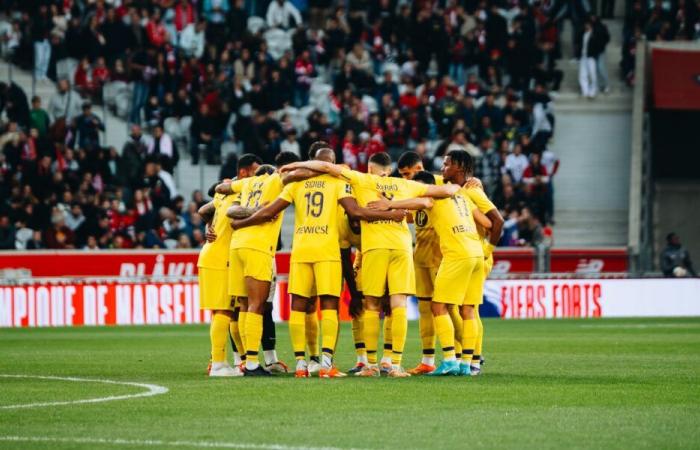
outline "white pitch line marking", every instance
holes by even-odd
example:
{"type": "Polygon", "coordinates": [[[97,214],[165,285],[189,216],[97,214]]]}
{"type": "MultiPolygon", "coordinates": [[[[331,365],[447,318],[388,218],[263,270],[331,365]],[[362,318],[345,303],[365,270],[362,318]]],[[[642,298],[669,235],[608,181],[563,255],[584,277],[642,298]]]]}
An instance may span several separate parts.
{"type": "Polygon", "coordinates": [[[153,396],[167,393],[169,390],[165,387],[153,384],[119,381],[100,379],[95,379],[72,377],[49,376],[29,375],[20,375],[0,374],[0,378],[20,378],[39,379],[63,381],[80,382],[89,382],[118,385],[131,386],[147,389],[146,391],[134,394],[128,394],[116,396],[101,397],[68,401],[44,402],[10,405],[1,405],[0,409],[16,409],[66,405],[98,403],[153,396]]]}
{"type": "MultiPolygon", "coordinates": [[[[225,442],[195,441],[180,441],[146,440],[119,439],[66,437],[30,436],[13,436],[0,436],[0,441],[9,442],[31,442],[81,444],[135,446],[142,447],[149,446],[176,447],[217,448],[262,450],[345,450],[337,447],[312,447],[306,446],[302,447],[277,444],[257,444],[225,442]]],[[[347,450],[359,450],[357,449],[344,449],[347,450]]]]}

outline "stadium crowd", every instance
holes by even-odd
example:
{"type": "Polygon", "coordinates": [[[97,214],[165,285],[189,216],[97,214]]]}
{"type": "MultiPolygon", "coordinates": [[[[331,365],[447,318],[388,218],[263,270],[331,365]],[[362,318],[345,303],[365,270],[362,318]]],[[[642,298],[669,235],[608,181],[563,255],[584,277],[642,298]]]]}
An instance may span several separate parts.
{"type": "Polygon", "coordinates": [[[19,85],[11,82],[0,84],[2,120],[0,146],[0,248],[62,248],[197,247],[203,244],[203,225],[194,212],[204,199],[198,191],[187,201],[178,195],[173,174],[183,155],[192,163],[223,164],[222,175],[233,176],[238,154],[251,153],[270,163],[281,150],[291,151],[305,158],[309,143],[323,138],[336,149],[339,161],[364,172],[369,156],[386,150],[395,162],[406,149],[422,154],[426,170],[439,170],[445,151],[462,147],[477,159],[476,174],[507,219],[502,245],[526,245],[542,243],[553,220],[553,184],[559,161],[546,146],[555,128],[549,91],[558,89],[563,73],[555,67],[560,54],[558,23],[562,18],[561,8],[540,2],[352,1],[345,8],[330,0],[308,2],[220,0],[120,1],[4,2],[5,14],[10,20],[3,32],[3,57],[33,71],[37,83],[57,82],[57,92],[45,106],[42,98],[29,98],[19,85]],[[129,140],[119,149],[104,146],[99,136],[105,125],[92,111],[92,103],[103,103],[131,124],[129,140]]]}
{"type": "Polygon", "coordinates": [[[634,0],[625,18],[623,30],[623,41],[621,67],[621,73],[630,86],[634,83],[636,45],[642,38],[651,41],[696,41],[700,39],[700,6],[699,2],[681,0],[676,2],[666,2],[659,0],[650,0],[646,1],[634,0]]]}

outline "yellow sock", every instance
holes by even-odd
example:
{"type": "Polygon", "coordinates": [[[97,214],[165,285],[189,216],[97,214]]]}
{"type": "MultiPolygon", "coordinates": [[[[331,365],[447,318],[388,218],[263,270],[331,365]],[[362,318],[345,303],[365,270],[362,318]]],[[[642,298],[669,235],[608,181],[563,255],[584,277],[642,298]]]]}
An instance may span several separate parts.
{"type": "Polygon", "coordinates": [[[366,347],[368,362],[371,364],[377,364],[377,350],[379,334],[379,311],[374,311],[366,309],[363,314],[363,333],[366,347]]]}
{"type": "Polygon", "coordinates": [[[332,366],[333,357],[335,350],[338,334],[339,325],[338,316],[338,311],[334,309],[322,309],[322,366],[328,368],[332,366]]]}
{"type": "Polygon", "coordinates": [[[422,345],[422,354],[424,358],[434,358],[435,350],[435,341],[436,341],[433,317],[431,309],[431,303],[428,301],[418,301],[419,315],[419,333],[422,345]]]}
{"type": "Polygon", "coordinates": [[[455,331],[455,348],[456,358],[459,359],[461,358],[462,349],[462,345],[463,321],[460,314],[459,307],[455,305],[450,305],[448,308],[450,317],[452,321],[455,331]]]}
{"type": "Polygon", "coordinates": [[[471,363],[472,358],[474,354],[475,347],[477,335],[477,324],[476,319],[465,319],[463,322],[462,356],[462,360],[466,363],[471,363]]]}
{"type": "Polygon", "coordinates": [[[246,315],[245,335],[246,355],[246,368],[251,370],[257,368],[258,364],[258,354],[261,342],[263,325],[263,315],[249,312],[246,315]]]}
{"type": "Polygon", "coordinates": [[[226,346],[229,330],[230,316],[220,312],[215,312],[211,318],[210,329],[211,353],[212,362],[222,362],[226,361],[226,346]]]}
{"type": "Polygon", "coordinates": [[[451,318],[447,313],[433,318],[434,319],[436,334],[442,347],[443,353],[443,359],[447,361],[451,360],[455,361],[454,334],[454,327],[451,318]]]}
{"type": "Polygon", "coordinates": [[[406,307],[397,307],[392,309],[392,364],[396,365],[400,365],[402,361],[402,357],[407,335],[408,322],[407,321],[407,312],[406,307]]]}
{"type": "Polygon", "coordinates": [[[246,324],[247,312],[241,310],[239,314],[238,324],[239,332],[240,340],[241,338],[242,352],[241,356],[245,361],[246,357],[246,348],[247,350],[246,341],[246,324]]]}
{"type": "Polygon", "coordinates": [[[315,310],[313,313],[309,313],[305,314],[305,321],[306,325],[305,330],[306,345],[308,349],[310,357],[319,357],[319,341],[318,343],[319,326],[317,313],[315,310]]]}
{"type": "Polygon", "coordinates": [[[474,363],[480,363],[482,353],[483,339],[484,330],[482,321],[479,314],[479,310],[478,305],[475,309],[475,318],[477,326],[477,335],[475,345],[474,353],[472,359],[474,363]]]}
{"type": "Polygon", "coordinates": [[[360,317],[352,319],[352,334],[355,347],[356,354],[358,358],[366,357],[366,349],[363,334],[363,329],[362,314],[360,317]]]}
{"type": "Polygon", "coordinates": [[[296,361],[305,360],[305,350],[306,340],[305,342],[306,315],[304,312],[292,310],[290,314],[289,323],[290,336],[296,361]]]}
{"type": "Polygon", "coordinates": [[[393,341],[392,322],[393,324],[392,316],[386,316],[386,314],[384,318],[383,331],[383,340],[384,342],[383,347],[382,362],[386,361],[389,362],[392,360],[393,348],[393,341]]]}

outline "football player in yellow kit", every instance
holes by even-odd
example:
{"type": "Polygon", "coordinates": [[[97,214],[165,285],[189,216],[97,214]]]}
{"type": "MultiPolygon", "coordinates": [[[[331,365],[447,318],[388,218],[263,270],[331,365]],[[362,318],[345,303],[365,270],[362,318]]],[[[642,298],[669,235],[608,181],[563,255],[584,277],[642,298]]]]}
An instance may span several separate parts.
{"type": "MultiPolygon", "coordinates": [[[[356,365],[347,372],[351,374],[357,373],[367,366],[367,355],[362,332],[362,315],[363,311],[361,285],[361,253],[360,224],[358,220],[352,220],[343,208],[338,208],[338,220],[339,242],[343,275],[351,297],[350,301],[349,310],[352,320],[352,334],[357,358],[356,365]],[[354,262],[352,260],[352,247],[357,249],[354,262]]],[[[324,141],[316,141],[309,148],[309,159],[335,163],[335,153],[328,143],[324,141]]],[[[315,302],[309,302],[311,313],[307,310],[306,330],[307,336],[307,344],[310,352],[312,348],[317,351],[318,344],[308,337],[318,335],[318,327],[315,302]]],[[[310,353],[309,374],[316,372],[315,368],[314,353],[310,353]]],[[[309,170],[313,174],[318,174],[309,170]]]]}
{"type": "MultiPolygon", "coordinates": [[[[481,212],[487,216],[492,224],[491,230],[484,229],[477,224],[477,230],[482,239],[485,261],[484,282],[490,273],[493,266],[493,251],[495,247],[500,239],[504,222],[503,217],[493,203],[489,200],[484,191],[481,183],[478,179],[473,177],[473,171],[470,164],[468,164],[469,168],[465,174],[466,178],[466,182],[464,185],[467,194],[481,212]]],[[[479,308],[475,308],[474,313],[477,331],[477,335],[471,367],[472,375],[479,375],[481,371],[481,366],[483,359],[483,353],[482,353],[484,329],[479,313],[479,308]]],[[[458,173],[455,177],[458,183],[462,181],[461,177],[458,173]]]]}
{"type": "MultiPolygon", "coordinates": [[[[370,203],[369,207],[422,209],[426,211],[439,238],[442,256],[436,279],[431,309],[433,314],[435,330],[443,349],[443,361],[430,375],[447,375],[470,374],[471,352],[465,368],[464,355],[461,366],[456,357],[454,325],[448,310],[448,305],[458,305],[463,311],[472,306],[483,277],[483,253],[479,236],[476,230],[475,216],[479,215],[479,221],[486,227],[490,227],[490,222],[481,214],[462,189],[450,198],[433,200],[425,198],[408,199],[401,201],[391,201],[384,199],[370,203]]],[[[427,172],[420,172],[414,175],[414,180],[431,185],[435,183],[435,176],[427,172]]],[[[471,348],[465,344],[463,335],[463,350],[471,348]]]]}
{"type": "MultiPolygon", "coordinates": [[[[493,225],[489,233],[489,241],[485,245],[483,240],[484,230],[480,237],[482,244],[482,250],[485,259],[483,275],[478,286],[469,292],[469,298],[462,310],[462,316],[464,320],[463,340],[462,373],[466,370],[466,361],[471,358],[470,370],[473,375],[478,375],[480,371],[481,348],[483,340],[483,325],[480,319],[478,311],[479,306],[483,301],[483,288],[487,273],[487,266],[489,271],[493,264],[492,254],[493,250],[500,239],[503,223],[503,219],[495,206],[488,199],[481,189],[467,186],[464,190],[466,195],[470,198],[477,207],[479,211],[486,215],[493,225]]],[[[453,150],[446,155],[443,166],[443,176],[446,181],[464,186],[469,178],[473,173],[473,158],[465,150],[453,150]]]]}
{"type": "MultiPolygon", "coordinates": [[[[402,355],[407,332],[406,297],[415,293],[415,276],[413,266],[411,234],[405,221],[398,223],[387,220],[361,220],[362,261],[362,286],[365,299],[365,310],[363,316],[363,330],[369,365],[356,375],[363,376],[379,376],[379,369],[377,365],[377,352],[379,332],[380,302],[388,287],[392,312],[392,368],[388,376],[395,377],[405,377],[410,375],[401,368],[402,355]]],[[[287,170],[305,168],[330,174],[348,181],[351,185],[358,202],[362,207],[381,196],[402,199],[420,196],[449,197],[459,190],[460,186],[429,186],[407,180],[388,177],[392,170],[390,157],[385,152],[371,155],[369,162],[369,173],[365,174],[320,161],[311,161],[289,165],[287,170]]]]}
{"type": "MultiPolygon", "coordinates": [[[[274,220],[256,227],[236,231],[231,241],[229,257],[229,293],[238,298],[241,306],[241,314],[246,317],[240,319],[242,345],[246,350],[245,376],[263,376],[271,374],[259,365],[258,354],[262,336],[264,307],[269,296],[273,275],[274,257],[281,227],[283,212],[274,220]]],[[[275,199],[281,192],[284,186],[282,176],[271,167],[262,166],[265,173],[242,180],[237,180],[229,185],[229,190],[234,193],[241,193],[242,207],[254,210],[275,199]]],[[[288,152],[281,152],[276,161],[282,164],[298,160],[298,156],[288,152]]],[[[238,207],[231,207],[227,213],[230,218],[235,218],[238,207]]]]}
{"type": "Polygon", "coordinates": [[[369,220],[403,221],[406,211],[374,211],[359,207],[352,196],[352,189],[348,183],[325,173],[308,179],[287,185],[276,200],[247,219],[234,221],[233,225],[236,229],[265,223],[277,217],[291,204],[295,204],[295,228],[290,267],[289,291],[292,295],[292,309],[290,317],[290,332],[297,365],[295,377],[309,377],[305,351],[305,334],[307,304],[316,296],[320,297],[322,313],[322,367],[318,375],[324,379],[347,376],[332,365],[338,334],[338,303],[342,287],[342,268],[340,258],[338,223],[338,204],[342,206],[352,218],[369,220]]]}
{"type": "Polygon", "coordinates": [[[226,357],[226,344],[228,340],[230,324],[233,317],[233,304],[227,292],[227,278],[228,252],[232,231],[230,227],[226,212],[235,199],[235,195],[226,195],[214,193],[212,188],[209,195],[213,195],[213,200],[202,206],[198,212],[207,224],[207,240],[200,252],[197,265],[199,282],[200,298],[200,308],[211,311],[212,315],[210,324],[211,364],[208,372],[210,377],[229,377],[243,375],[238,367],[232,368],[228,363],[226,357]]]}

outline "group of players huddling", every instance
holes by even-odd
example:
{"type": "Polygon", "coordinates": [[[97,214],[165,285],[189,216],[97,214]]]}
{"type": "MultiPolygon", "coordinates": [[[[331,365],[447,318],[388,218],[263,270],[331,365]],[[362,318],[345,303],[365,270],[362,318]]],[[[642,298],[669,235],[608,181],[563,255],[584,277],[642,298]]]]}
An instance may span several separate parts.
{"type": "Polygon", "coordinates": [[[465,150],[453,150],[445,156],[441,177],[424,171],[420,155],[408,151],[397,161],[401,178],[391,177],[392,163],[388,153],[373,154],[365,174],[335,163],[335,153],[326,142],[318,141],[309,148],[310,161],[299,162],[295,154],[282,152],[276,159],[277,167],[262,165],[254,155],[241,156],[236,180],[225,180],[213,189],[214,199],[199,210],[208,225],[207,241],[198,260],[201,307],[212,311],[210,376],[264,376],[288,370],[274,352],[274,327],[270,304],[275,275],[274,259],[285,209],[294,203],[295,221],[290,263],[288,291],[291,295],[289,330],[296,362],[295,377],[304,378],[316,373],[323,379],[348,376],[334,365],[334,356],[339,332],[339,301],[345,280],[351,294],[350,309],[357,364],[347,372],[362,377],[426,375],[477,375],[481,372],[483,328],[477,309],[482,302],[484,282],[493,264],[492,252],[500,237],[503,220],[495,205],[487,198],[478,179],[472,178],[473,160],[465,150]],[[401,364],[407,335],[407,296],[418,297],[422,360],[415,368],[405,371],[401,364]],[[384,342],[382,358],[377,364],[382,311],[384,315],[384,342]],[[225,351],[230,335],[234,349],[234,367],[228,364],[225,351]],[[442,346],[443,360],[435,367],[436,337],[442,346]],[[415,248],[407,222],[414,222],[416,234],[415,248]],[[265,360],[263,365],[258,359],[261,342],[265,360]],[[321,311],[319,353],[318,300],[321,311]],[[356,249],[354,262],[350,262],[352,247],[356,249]]]}

